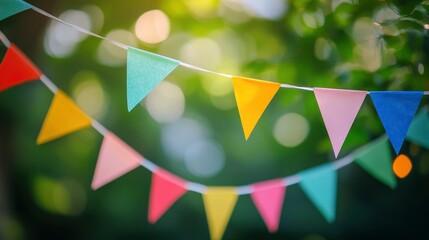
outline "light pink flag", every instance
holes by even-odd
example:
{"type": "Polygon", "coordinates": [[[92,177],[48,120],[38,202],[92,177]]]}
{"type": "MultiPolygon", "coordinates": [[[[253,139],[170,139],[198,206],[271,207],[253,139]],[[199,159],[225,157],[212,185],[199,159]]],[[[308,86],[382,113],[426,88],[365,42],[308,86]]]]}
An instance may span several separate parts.
{"type": "Polygon", "coordinates": [[[337,157],[346,138],[348,133],[367,94],[367,91],[346,90],[334,89],[314,88],[314,93],[320,110],[330,139],[335,153],[335,157],[337,157]]]}
{"type": "Polygon", "coordinates": [[[95,190],[134,169],[140,165],[140,161],[144,159],[143,157],[119,138],[111,132],[107,132],[104,137],[97,162],[92,182],[91,187],[95,190]]]}
{"type": "Polygon", "coordinates": [[[150,223],[155,223],[171,206],[173,204],[186,192],[186,181],[162,169],[158,169],[153,173],[152,178],[151,189],[149,203],[149,210],[148,219],[150,223]]]}
{"type": "Polygon", "coordinates": [[[251,197],[254,203],[257,208],[270,232],[274,232],[277,231],[280,219],[283,204],[286,188],[283,180],[277,179],[278,180],[273,180],[254,184],[250,187],[252,188],[251,197]]]}

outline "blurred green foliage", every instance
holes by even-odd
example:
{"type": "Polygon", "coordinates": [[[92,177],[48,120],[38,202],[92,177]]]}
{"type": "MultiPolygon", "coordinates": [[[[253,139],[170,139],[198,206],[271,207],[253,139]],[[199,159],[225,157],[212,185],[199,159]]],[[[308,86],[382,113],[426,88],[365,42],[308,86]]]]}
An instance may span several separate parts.
{"type": "MultiPolygon", "coordinates": [[[[82,0],[45,1],[27,1],[57,16],[70,9],[85,10],[87,6],[97,6],[102,12],[104,21],[97,33],[104,37],[116,28],[134,33],[134,24],[141,14],[151,9],[160,9],[169,17],[171,25],[170,37],[163,43],[150,45],[135,39],[135,46],[175,58],[183,58],[184,46],[196,39],[211,39],[218,45],[220,60],[215,64],[209,65],[211,70],[237,75],[302,86],[373,90],[428,90],[429,38],[425,24],[429,23],[428,2],[415,0],[377,1],[302,0],[286,1],[285,12],[273,20],[256,17],[232,4],[241,1],[199,0],[120,1],[82,0]]],[[[55,84],[73,97],[77,87],[89,75],[103,90],[106,108],[98,120],[150,160],[183,178],[208,185],[239,185],[286,176],[334,159],[330,143],[312,92],[287,89],[280,90],[256,127],[249,141],[245,142],[230,83],[221,86],[230,90],[217,96],[206,89],[219,77],[181,68],[168,77],[167,81],[179,86],[185,97],[186,108],[182,118],[193,119],[205,129],[205,136],[219,144],[225,154],[225,162],[221,171],[210,177],[202,177],[192,173],[181,156],[172,156],[163,145],[163,134],[170,123],[157,123],[143,106],[128,113],[126,109],[125,65],[105,66],[96,58],[102,41],[92,36],[79,42],[68,56],[54,57],[45,50],[50,20],[32,11],[27,11],[0,22],[0,29],[35,62],[55,84]],[[273,128],[278,118],[288,113],[299,113],[309,122],[310,131],[303,142],[295,147],[284,147],[273,138],[273,128]]],[[[7,239],[205,239],[209,237],[201,196],[194,193],[185,194],[154,226],[146,221],[151,174],[141,167],[94,192],[89,188],[102,137],[91,128],[38,147],[35,140],[53,95],[39,82],[32,82],[0,93],[0,238],[7,239]]],[[[337,219],[333,224],[327,224],[297,186],[288,188],[278,234],[269,234],[249,197],[240,197],[225,234],[225,239],[410,239],[428,239],[427,223],[429,192],[425,183],[429,181],[429,153],[418,146],[405,143],[402,150],[411,156],[415,167],[409,177],[399,181],[398,189],[391,191],[354,164],[339,171],[337,219]]],[[[372,105],[367,98],[340,153],[344,155],[382,134],[384,130],[372,105]]],[[[425,96],[421,106],[428,102],[425,96]]],[[[177,138],[187,138],[186,133],[177,138]]],[[[6,49],[0,48],[2,56],[6,49]]]]}

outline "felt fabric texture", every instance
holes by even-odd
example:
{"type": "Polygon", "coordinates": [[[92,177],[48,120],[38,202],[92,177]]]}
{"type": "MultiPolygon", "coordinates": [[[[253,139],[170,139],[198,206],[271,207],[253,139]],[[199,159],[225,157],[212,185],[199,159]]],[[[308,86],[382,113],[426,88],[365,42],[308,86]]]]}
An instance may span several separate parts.
{"type": "Polygon", "coordinates": [[[180,64],[180,61],[146,51],[131,47],[128,47],[127,52],[127,88],[128,110],[130,111],[144,98],[163,80],[180,64]]]}
{"type": "Polygon", "coordinates": [[[424,92],[418,91],[383,91],[381,92],[371,92],[369,93],[373,102],[380,119],[385,129],[390,141],[394,148],[396,154],[399,154],[401,148],[406,135],[413,118],[416,112],[424,92]]]}

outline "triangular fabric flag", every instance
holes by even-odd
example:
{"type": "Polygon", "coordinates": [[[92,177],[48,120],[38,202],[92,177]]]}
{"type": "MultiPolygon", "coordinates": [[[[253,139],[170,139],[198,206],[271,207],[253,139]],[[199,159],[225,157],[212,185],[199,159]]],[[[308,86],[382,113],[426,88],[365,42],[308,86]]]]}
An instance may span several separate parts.
{"type": "Polygon", "coordinates": [[[259,80],[241,77],[232,77],[234,91],[237,105],[246,141],[248,139],[258,121],[269,104],[279,89],[282,84],[259,80]]]}
{"type": "Polygon", "coordinates": [[[328,222],[333,222],[335,218],[336,212],[337,179],[337,173],[331,164],[326,164],[305,171],[300,174],[301,179],[300,184],[302,189],[328,222]]]}
{"type": "Polygon", "coordinates": [[[418,91],[391,91],[389,92],[370,92],[371,98],[388,136],[395,150],[396,154],[398,154],[400,150],[409,127],[416,112],[424,92],[418,91]]]}
{"type": "Polygon", "coordinates": [[[128,111],[130,111],[164,79],[180,64],[180,61],[146,51],[131,47],[128,47],[127,54],[127,91],[128,111]]]}
{"type": "Polygon", "coordinates": [[[407,134],[406,139],[414,143],[422,146],[428,149],[429,149],[429,115],[428,111],[425,109],[419,112],[416,116],[411,124],[407,134]]]}
{"type": "Polygon", "coordinates": [[[55,95],[49,109],[38,137],[37,140],[37,144],[45,143],[74,132],[90,126],[92,124],[92,120],[62,91],[58,91],[55,95]]]}
{"type": "Polygon", "coordinates": [[[104,137],[100,150],[94,174],[91,186],[93,190],[95,190],[110,182],[123,175],[140,166],[141,162],[145,157],[142,156],[119,138],[111,132],[107,132],[104,137]]]}
{"type": "MultiPolygon", "coordinates": [[[[4,57],[0,66],[0,91],[1,91],[26,82],[39,79],[42,74],[38,68],[18,49],[15,45],[11,44],[8,49],[4,57]]],[[[0,2],[0,10],[2,8],[0,2]]]]}
{"type": "Polygon", "coordinates": [[[346,90],[334,89],[314,88],[314,93],[320,110],[330,139],[334,150],[335,156],[337,157],[355,119],[367,94],[367,91],[346,90]]]}
{"type": "Polygon", "coordinates": [[[379,140],[373,142],[365,146],[359,151],[356,153],[356,157],[355,162],[374,177],[391,188],[395,188],[397,183],[392,168],[392,158],[390,149],[388,141],[386,137],[384,137],[379,140]]]}
{"type": "Polygon", "coordinates": [[[153,173],[152,178],[151,189],[149,203],[149,208],[148,219],[150,223],[155,223],[171,206],[173,204],[186,192],[186,181],[164,170],[159,168],[153,173]]]}
{"type": "Polygon", "coordinates": [[[28,9],[32,8],[32,5],[20,0],[0,0],[0,20],[2,20],[18,13],[28,9]]]}
{"type": "Polygon", "coordinates": [[[225,187],[210,187],[203,195],[203,199],[208,222],[210,234],[212,240],[217,240],[221,239],[223,235],[229,220],[238,198],[235,188],[225,187]]]}
{"type": "Polygon", "coordinates": [[[252,188],[251,197],[253,201],[264,221],[269,231],[273,233],[277,231],[280,219],[286,188],[283,180],[279,179],[280,180],[273,180],[254,184],[250,187],[252,188]]]}

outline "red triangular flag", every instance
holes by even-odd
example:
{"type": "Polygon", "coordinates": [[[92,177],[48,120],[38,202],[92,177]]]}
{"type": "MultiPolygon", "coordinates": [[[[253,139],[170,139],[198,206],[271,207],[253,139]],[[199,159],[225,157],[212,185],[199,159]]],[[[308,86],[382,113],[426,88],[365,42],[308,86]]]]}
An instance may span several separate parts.
{"type": "Polygon", "coordinates": [[[262,217],[266,225],[270,232],[274,232],[277,231],[280,219],[283,204],[286,188],[283,180],[277,179],[279,180],[274,180],[258,183],[252,185],[252,190],[251,197],[254,203],[262,217]]]}
{"type": "Polygon", "coordinates": [[[18,49],[15,45],[11,44],[8,49],[4,58],[0,66],[0,91],[1,91],[26,82],[39,79],[42,74],[38,68],[18,49]]]}
{"type": "Polygon", "coordinates": [[[186,181],[162,169],[158,169],[153,173],[152,178],[151,189],[149,203],[149,210],[148,219],[150,223],[155,223],[171,206],[173,204],[186,192],[185,185],[186,187],[186,181]]]}
{"type": "Polygon", "coordinates": [[[95,190],[119,177],[132,170],[139,166],[141,162],[144,158],[138,153],[115,135],[111,132],[107,132],[104,137],[97,162],[92,182],[91,187],[95,190]]]}

